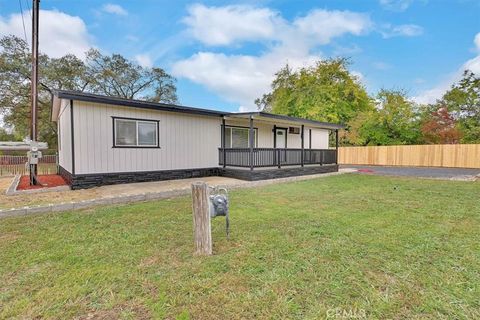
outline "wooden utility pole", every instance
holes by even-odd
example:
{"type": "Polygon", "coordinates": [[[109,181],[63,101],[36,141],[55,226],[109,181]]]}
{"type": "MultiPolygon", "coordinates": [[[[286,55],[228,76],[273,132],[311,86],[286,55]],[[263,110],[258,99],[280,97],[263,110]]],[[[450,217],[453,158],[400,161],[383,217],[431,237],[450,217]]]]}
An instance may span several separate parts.
{"type": "Polygon", "coordinates": [[[195,251],[195,255],[212,255],[212,245],[211,226],[209,210],[209,193],[207,184],[203,182],[197,182],[192,184],[192,201],[193,219],[194,233],[195,251]]]}
{"type": "MultiPolygon", "coordinates": [[[[32,58],[31,93],[31,99],[30,140],[35,143],[38,139],[37,135],[38,133],[37,123],[38,89],[38,64],[39,30],[39,10],[40,0],[33,0],[32,9],[32,58]]],[[[30,164],[30,184],[36,184],[37,166],[36,164],[30,164]]]]}

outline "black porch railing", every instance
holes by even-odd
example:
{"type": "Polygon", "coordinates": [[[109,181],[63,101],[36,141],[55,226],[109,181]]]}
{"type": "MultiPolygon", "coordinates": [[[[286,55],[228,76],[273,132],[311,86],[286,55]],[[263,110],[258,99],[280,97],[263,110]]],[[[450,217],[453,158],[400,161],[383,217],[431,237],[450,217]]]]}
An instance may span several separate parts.
{"type": "Polygon", "coordinates": [[[227,148],[225,149],[219,148],[219,164],[224,166],[224,158],[225,160],[225,166],[254,168],[267,167],[276,167],[299,165],[303,165],[318,164],[322,165],[327,164],[337,164],[337,149],[303,149],[303,160],[302,157],[302,149],[278,148],[253,148],[253,154],[250,158],[250,148],[227,148]],[[253,159],[253,167],[251,164],[250,159],[253,159]]]}

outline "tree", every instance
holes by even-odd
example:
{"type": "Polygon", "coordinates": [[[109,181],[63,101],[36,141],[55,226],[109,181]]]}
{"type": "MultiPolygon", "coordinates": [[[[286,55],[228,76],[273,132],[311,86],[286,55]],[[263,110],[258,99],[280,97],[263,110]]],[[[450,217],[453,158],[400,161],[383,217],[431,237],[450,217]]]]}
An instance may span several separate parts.
{"type": "Polygon", "coordinates": [[[145,68],[137,64],[126,59],[117,53],[110,56],[102,55],[97,49],[92,49],[87,52],[86,65],[86,72],[89,80],[88,91],[109,96],[115,96],[130,99],[140,99],[154,102],[175,103],[177,102],[175,79],[160,68],[145,68]]]}
{"type": "MultiPolygon", "coordinates": [[[[13,36],[8,36],[0,39],[0,111],[3,116],[3,122],[13,129],[15,136],[24,138],[29,135],[30,121],[30,79],[31,75],[30,64],[30,53],[27,43],[21,39],[13,36]]],[[[75,73],[78,64],[83,63],[73,56],[67,56],[60,59],[51,59],[42,53],[39,57],[39,75],[38,131],[40,139],[49,143],[54,149],[56,145],[56,125],[50,121],[51,88],[79,89],[80,86],[84,85],[85,81],[75,73]]]]}
{"type": "Polygon", "coordinates": [[[458,143],[461,135],[459,130],[456,127],[456,121],[453,117],[449,112],[447,107],[443,106],[430,114],[429,118],[425,119],[421,127],[424,142],[430,144],[451,144],[458,143]]]}
{"type": "Polygon", "coordinates": [[[275,78],[271,85],[272,91],[264,95],[255,101],[259,109],[279,114],[298,117],[303,117],[308,119],[346,124],[360,112],[374,109],[372,102],[363,86],[359,83],[358,79],[348,71],[348,60],[343,58],[317,61],[315,66],[294,71],[287,65],[275,74],[275,78]]]}
{"type": "Polygon", "coordinates": [[[400,90],[389,90],[383,89],[376,95],[376,108],[372,110],[361,112],[350,122],[350,129],[346,134],[345,140],[350,144],[361,145],[394,145],[415,144],[419,142],[421,136],[419,128],[419,122],[415,104],[408,100],[406,93],[400,90]]]}
{"type": "Polygon", "coordinates": [[[3,128],[0,128],[0,141],[14,141],[16,138],[14,134],[7,132],[8,131],[3,128]]]}
{"type": "MultiPolygon", "coordinates": [[[[116,54],[105,56],[96,50],[90,50],[87,54],[86,60],[82,61],[73,55],[66,55],[60,58],[51,58],[44,54],[39,54],[39,95],[38,116],[39,140],[48,142],[51,148],[56,148],[56,126],[50,120],[51,93],[53,89],[61,89],[83,91],[131,99],[144,99],[150,101],[172,103],[177,101],[175,79],[169,75],[161,68],[144,68],[116,54]]],[[[6,125],[12,127],[15,135],[25,137],[29,136],[30,102],[30,54],[28,44],[23,40],[14,36],[7,36],[0,39],[0,112],[6,125]]]]}
{"type": "Polygon", "coordinates": [[[480,143],[480,77],[476,76],[473,72],[466,70],[463,75],[462,79],[458,83],[453,85],[451,89],[445,93],[441,100],[436,103],[437,108],[446,107],[458,122],[457,126],[463,136],[461,140],[462,143],[480,143]]]}

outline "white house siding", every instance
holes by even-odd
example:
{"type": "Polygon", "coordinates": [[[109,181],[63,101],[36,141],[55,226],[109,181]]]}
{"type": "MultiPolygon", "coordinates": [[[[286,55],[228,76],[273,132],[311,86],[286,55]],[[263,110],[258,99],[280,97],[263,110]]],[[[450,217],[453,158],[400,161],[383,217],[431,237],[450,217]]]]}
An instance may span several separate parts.
{"type": "Polygon", "coordinates": [[[86,174],[169,170],[182,169],[209,168],[218,166],[218,150],[221,138],[220,130],[221,126],[221,117],[203,116],[184,113],[169,112],[76,101],[74,101],[74,114],[75,174],[86,174]],[[159,148],[113,148],[113,124],[112,117],[119,117],[143,119],[159,120],[159,148]]]}
{"type": "Polygon", "coordinates": [[[69,172],[72,173],[72,163],[71,140],[71,132],[70,109],[69,100],[62,100],[61,104],[57,123],[57,127],[59,138],[58,152],[59,160],[59,165],[69,172]]]}
{"type": "MultiPolygon", "coordinates": [[[[312,149],[327,149],[329,146],[329,130],[305,127],[304,130],[305,135],[304,138],[304,148],[309,148],[309,129],[312,129],[312,149]]],[[[258,148],[273,148],[273,130],[274,124],[270,123],[261,122],[258,120],[254,120],[254,127],[258,129],[258,148]]],[[[301,134],[289,134],[287,129],[287,148],[301,148],[301,134]]],[[[226,126],[232,126],[249,127],[249,120],[226,120],[226,126]]],[[[301,128],[301,125],[295,124],[290,125],[283,123],[278,123],[277,126],[286,128],[290,126],[299,127],[301,128]]]]}
{"type": "MultiPolygon", "coordinates": [[[[312,129],[312,144],[311,148],[314,149],[328,149],[329,147],[329,132],[328,130],[318,129],[312,129]]],[[[307,138],[307,135],[304,136],[307,138]]]]}

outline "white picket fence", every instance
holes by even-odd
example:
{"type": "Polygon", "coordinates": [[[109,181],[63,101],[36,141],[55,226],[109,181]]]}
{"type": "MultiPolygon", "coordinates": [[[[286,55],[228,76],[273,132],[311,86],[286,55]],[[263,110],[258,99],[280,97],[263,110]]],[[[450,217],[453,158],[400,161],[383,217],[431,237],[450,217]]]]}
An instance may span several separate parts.
{"type": "MultiPolygon", "coordinates": [[[[0,176],[9,176],[19,174],[23,175],[28,174],[27,156],[0,155],[0,176]]],[[[38,170],[38,174],[57,174],[58,170],[57,159],[57,155],[45,155],[39,160],[38,170]]]]}

